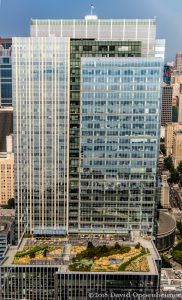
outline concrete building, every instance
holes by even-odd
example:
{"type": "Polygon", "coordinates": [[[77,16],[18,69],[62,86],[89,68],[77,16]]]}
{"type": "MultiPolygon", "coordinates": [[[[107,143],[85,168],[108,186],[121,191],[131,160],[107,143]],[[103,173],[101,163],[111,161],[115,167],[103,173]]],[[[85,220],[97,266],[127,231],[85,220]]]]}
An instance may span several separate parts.
{"type": "Polygon", "coordinates": [[[175,299],[176,300],[181,299],[182,289],[182,270],[178,269],[180,270],[168,269],[167,268],[161,270],[161,293],[166,292],[166,293],[174,295],[175,299]],[[176,298],[175,296],[176,293],[176,298]]]}
{"type": "Polygon", "coordinates": [[[175,85],[181,84],[182,82],[182,74],[179,73],[174,71],[171,76],[171,83],[175,85]]]}
{"type": "Polygon", "coordinates": [[[182,123],[182,93],[180,93],[178,99],[178,122],[182,123]]]}
{"type": "Polygon", "coordinates": [[[174,133],[174,138],[172,152],[172,157],[174,165],[174,166],[176,169],[179,164],[181,160],[182,162],[182,131],[179,131],[174,133]]]}
{"type": "Polygon", "coordinates": [[[167,180],[168,179],[167,175],[161,175],[161,196],[160,201],[163,208],[170,208],[169,197],[169,188],[170,190],[167,180]]]}
{"type": "Polygon", "coordinates": [[[177,53],[176,55],[176,59],[175,68],[178,72],[182,72],[182,53],[177,53]]]}
{"type": "Polygon", "coordinates": [[[173,87],[170,85],[163,84],[162,100],[162,104],[161,119],[161,126],[165,126],[166,124],[167,123],[172,121],[172,107],[173,91],[173,87]]]}
{"type": "Polygon", "coordinates": [[[169,122],[171,123],[167,123],[165,127],[165,141],[166,155],[168,156],[172,154],[172,150],[174,141],[174,134],[177,132],[182,130],[182,123],[175,123],[169,122]]]}
{"type": "Polygon", "coordinates": [[[9,199],[14,198],[14,155],[12,152],[12,137],[11,135],[6,137],[6,152],[0,153],[0,206],[3,205],[7,205],[9,199]]]}
{"type": "Polygon", "coordinates": [[[0,206],[3,205],[7,205],[9,199],[14,198],[14,156],[12,155],[11,157],[9,156],[5,158],[0,158],[0,206]]]}

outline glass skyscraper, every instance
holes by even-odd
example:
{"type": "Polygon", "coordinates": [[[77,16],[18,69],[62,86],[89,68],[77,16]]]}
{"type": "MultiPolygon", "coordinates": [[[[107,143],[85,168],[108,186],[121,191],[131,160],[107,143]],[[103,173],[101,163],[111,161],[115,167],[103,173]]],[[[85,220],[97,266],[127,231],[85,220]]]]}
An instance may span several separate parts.
{"type": "Polygon", "coordinates": [[[12,69],[11,62],[12,40],[10,39],[1,39],[0,37],[0,106],[4,107],[11,106],[12,106],[12,69]]]}
{"type": "Polygon", "coordinates": [[[18,234],[19,239],[28,224],[27,230],[39,234],[66,234],[68,230],[67,225],[68,206],[69,150],[69,55],[70,43],[69,39],[65,38],[45,37],[47,38],[13,38],[13,94],[14,116],[14,129],[15,175],[15,181],[17,205],[18,234]]]}
{"type": "Polygon", "coordinates": [[[125,233],[131,230],[140,230],[152,233],[154,229],[154,216],[157,200],[156,177],[159,142],[160,122],[161,90],[163,63],[161,59],[152,58],[148,59],[144,58],[82,58],[81,71],[81,93],[80,116],[80,142],[79,203],[79,232],[84,233],[125,233]]]}
{"type": "Polygon", "coordinates": [[[15,127],[15,172],[19,238],[25,229],[35,234],[46,235],[73,233],[123,233],[133,230],[143,230],[152,233],[154,229],[154,217],[157,200],[157,162],[159,147],[159,136],[161,97],[161,84],[163,59],[156,57],[156,20],[103,20],[86,18],[85,20],[31,20],[31,38],[13,38],[13,94],[15,113],[14,123],[15,127]]]}

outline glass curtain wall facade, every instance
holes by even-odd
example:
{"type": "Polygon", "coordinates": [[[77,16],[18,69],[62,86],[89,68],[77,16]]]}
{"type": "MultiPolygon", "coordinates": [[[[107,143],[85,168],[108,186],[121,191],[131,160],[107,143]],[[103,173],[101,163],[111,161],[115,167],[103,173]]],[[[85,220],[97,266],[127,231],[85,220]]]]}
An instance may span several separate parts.
{"type": "Polygon", "coordinates": [[[79,204],[78,200],[79,196],[79,156],[80,134],[80,80],[81,58],[84,57],[141,57],[141,42],[131,41],[98,41],[85,39],[83,40],[77,39],[79,40],[71,40],[70,61],[70,149],[69,158],[70,164],[69,168],[70,176],[69,181],[70,185],[69,204],[69,232],[71,233],[78,232],[78,228],[79,204]]]}
{"type": "Polygon", "coordinates": [[[69,299],[72,300],[99,299],[111,299],[115,300],[120,299],[127,300],[125,299],[135,300],[136,298],[141,299],[140,296],[135,296],[138,294],[145,294],[147,298],[147,294],[156,294],[159,290],[159,276],[156,274],[146,274],[142,273],[136,274],[131,272],[127,274],[120,272],[121,273],[114,272],[114,274],[108,272],[88,273],[89,272],[81,273],[77,272],[76,274],[70,273],[62,273],[62,275],[59,271],[56,275],[57,280],[56,281],[56,291],[57,291],[55,299],[58,300],[65,300],[69,299]]]}
{"type": "Polygon", "coordinates": [[[155,210],[157,202],[157,192],[156,185],[158,152],[159,153],[161,90],[163,66],[163,60],[158,58],[81,58],[81,93],[80,116],[80,135],[79,198],[79,233],[123,233],[133,230],[140,230],[152,233],[154,229],[155,210]]]}
{"type": "Polygon", "coordinates": [[[12,71],[11,58],[11,54],[12,40],[10,39],[0,39],[0,106],[4,107],[11,106],[12,106],[12,71]]]}
{"type": "MultiPolygon", "coordinates": [[[[158,134],[160,107],[160,91],[161,76],[147,73],[150,68],[145,67],[146,73],[137,75],[141,67],[140,63],[133,66],[126,67],[126,73],[111,74],[104,74],[105,67],[109,73],[107,61],[128,62],[136,58],[143,57],[144,62],[155,60],[156,50],[156,20],[87,20],[31,20],[31,38],[14,39],[13,54],[13,69],[15,120],[15,180],[19,230],[19,235],[25,229],[24,225],[28,221],[30,232],[36,234],[59,234],[85,232],[92,232],[96,226],[98,232],[124,232],[128,230],[145,228],[150,224],[149,232],[153,228],[151,224],[154,212],[156,189],[149,181],[156,182],[156,165],[158,153],[158,134]],[[99,126],[98,106],[106,109],[104,117],[100,122],[103,130],[94,127],[90,127],[88,131],[93,138],[93,147],[87,146],[87,126],[91,126],[86,123],[86,117],[91,118],[93,112],[88,110],[85,115],[83,109],[84,105],[90,107],[90,101],[95,108],[94,115],[98,118],[95,126],[99,126]],[[87,77],[82,73],[85,66],[80,63],[86,59],[95,61],[99,58],[105,61],[106,66],[101,68],[101,74],[92,73],[87,77]],[[150,148],[153,156],[143,156],[138,160],[138,154],[133,154],[133,145],[125,132],[128,130],[136,138],[135,145],[138,152],[145,151],[148,144],[156,144],[150,148]],[[146,139],[141,142],[138,136],[145,135],[149,126],[154,126],[155,136],[155,141],[146,139]],[[103,131],[109,146],[101,149],[99,141],[95,140],[95,135],[103,141],[103,131]],[[148,106],[149,111],[154,102],[158,110],[150,113],[136,108],[148,106]],[[85,82],[80,80],[90,80],[86,86],[92,91],[92,84],[95,90],[87,97],[94,97],[87,100],[85,82]],[[135,186],[136,180],[146,183],[146,191],[142,190],[139,185],[135,186]],[[133,200],[137,193],[137,213],[133,212],[133,200]],[[117,144],[131,145],[124,148],[112,148],[117,139],[117,144]],[[98,187],[94,182],[101,176],[102,187],[98,187]],[[94,174],[102,170],[101,160],[106,161],[101,175],[94,174]],[[108,136],[106,131],[113,127],[112,137],[108,136]],[[98,161],[94,162],[90,157],[91,150],[98,161]],[[148,185],[154,189],[152,195],[148,195],[148,185]],[[113,106],[118,108],[117,115],[111,111],[113,106]],[[150,86],[155,86],[158,91],[148,90],[150,86]],[[122,111],[121,107],[128,109],[128,116],[126,111],[122,111]],[[141,192],[130,192],[135,188],[141,192]],[[104,191],[102,195],[98,201],[100,191],[104,191]],[[134,90],[137,83],[140,90],[134,90]],[[117,130],[113,122],[119,124],[117,130]],[[126,149],[130,149],[132,153],[126,153],[126,149]],[[146,224],[138,226],[140,221],[146,224]],[[97,87],[93,80],[98,80],[97,87]],[[146,179],[143,173],[146,168],[146,179]],[[107,88],[111,88],[108,95],[107,88]],[[130,111],[132,105],[136,106],[130,111]],[[91,215],[85,216],[90,211],[91,215]],[[91,226],[94,222],[98,224],[91,226]],[[152,215],[148,218],[152,210],[152,215]],[[140,130],[141,134],[136,133],[140,130]],[[127,136],[125,141],[123,137],[127,136]]],[[[113,66],[117,70],[124,66],[113,66]]],[[[155,62],[163,61],[157,58],[155,62]]]]}
{"type": "Polygon", "coordinates": [[[14,125],[15,177],[17,208],[18,230],[18,238],[20,238],[28,221],[28,229],[30,233],[39,234],[64,234],[67,232],[68,196],[69,176],[68,172],[69,156],[69,89],[70,73],[69,69],[70,49],[70,40],[67,38],[60,38],[50,37],[46,38],[13,38],[13,85],[14,125]]]}

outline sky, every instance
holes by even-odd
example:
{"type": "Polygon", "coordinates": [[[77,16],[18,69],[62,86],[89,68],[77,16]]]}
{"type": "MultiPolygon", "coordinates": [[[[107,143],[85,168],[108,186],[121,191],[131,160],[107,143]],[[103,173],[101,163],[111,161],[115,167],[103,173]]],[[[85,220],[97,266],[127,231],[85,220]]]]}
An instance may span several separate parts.
{"type": "Polygon", "coordinates": [[[182,52],[182,0],[89,0],[91,1],[85,0],[0,0],[0,37],[25,36],[29,36],[29,24],[31,18],[46,19],[46,18],[53,19],[79,19],[90,13],[90,7],[92,3],[95,7],[94,12],[99,18],[150,18],[156,17],[157,21],[157,38],[162,38],[166,39],[166,61],[170,61],[175,59],[175,52],[182,52]]]}

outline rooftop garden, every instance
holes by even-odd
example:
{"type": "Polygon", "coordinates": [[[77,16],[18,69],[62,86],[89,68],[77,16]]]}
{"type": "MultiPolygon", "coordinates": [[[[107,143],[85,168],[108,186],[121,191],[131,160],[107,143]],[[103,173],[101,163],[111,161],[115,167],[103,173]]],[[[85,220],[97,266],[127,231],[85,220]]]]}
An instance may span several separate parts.
{"type": "Polygon", "coordinates": [[[22,251],[17,252],[14,258],[13,264],[31,264],[33,260],[54,260],[56,256],[60,256],[62,252],[62,249],[60,248],[53,247],[49,247],[46,245],[40,245],[26,249],[22,251]]]}
{"type": "Polygon", "coordinates": [[[139,243],[134,247],[130,247],[121,245],[117,243],[113,246],[105,246],[107,245],[99,246],[95,246],[89,241],[87,248],[79,253],[73,258],[72,262],[69,266],[69,270],[72,271],[98,272],[115,272],[120,271],[143,272],[148,272],[149,268],[147,258],[148,253],[139,243]]]}

